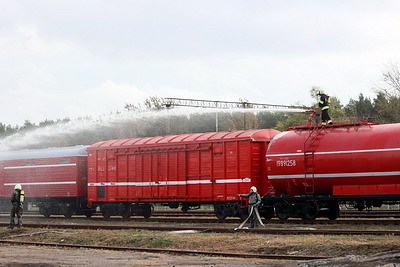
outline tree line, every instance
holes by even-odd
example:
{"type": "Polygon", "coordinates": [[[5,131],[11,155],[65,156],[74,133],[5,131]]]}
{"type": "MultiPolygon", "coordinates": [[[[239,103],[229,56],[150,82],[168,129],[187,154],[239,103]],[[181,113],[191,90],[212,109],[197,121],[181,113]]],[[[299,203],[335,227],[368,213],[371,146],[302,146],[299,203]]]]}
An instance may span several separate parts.
{"type": "MultiPolygon", "coordinates": [[[[96,127],[88,128],[68,134],[64,133],[51,138],[47,138],[41,143],[30,147],[66,146],[80,144],[92,144],[97,141],[113,139],[168,135],[202,132],[212,132],[216,130],[216,112],[169,115],[167,108],[162,103],[162,98],[156,97],[150,97],[142,104],[126,104],[125,109],[129,114],[140,114],[148,112],[165,112],[160,116],[132,116],[132,119],[120,120],[105,124],[98,123],[96,127]]],[[[351,99],[348,104],[342,105],[338,97],[331,96],[330,114],[335,123],[343,123],[364,121],[382,123],[395,123],[400,122],[400,69],[398,64],[391,64],[382,74],[382,79],[375,87],[375,97],[371,99],[359,93],[358,99],[351,99]]],[[[255,112],[249,109],[242,112],[218,111],[218,131],[227,131],[249,129],[273,128],[282,131],[293,126],[306,124],[310,113],[289,113],[261,111],[255,112]]],[[[72,120],[65,118],[54,121],[46,120],[36,124],[27,120],[22,126],[13,126],[0,123],[0,139],[17,133],[24,134],[36,129],[40,129],[48,127],[71,124],[72,120]]],[[[317,108],[318,98],[317,93],[323,89],[315,86],[310,89],[310,95],[315,101],[313,108],[317,108]]],[[[77,119],[82,122],[94,120],[89,117],[77,119]]],[[[318,114],[313,118],[317,123],[319,119],[318,114]]]]}

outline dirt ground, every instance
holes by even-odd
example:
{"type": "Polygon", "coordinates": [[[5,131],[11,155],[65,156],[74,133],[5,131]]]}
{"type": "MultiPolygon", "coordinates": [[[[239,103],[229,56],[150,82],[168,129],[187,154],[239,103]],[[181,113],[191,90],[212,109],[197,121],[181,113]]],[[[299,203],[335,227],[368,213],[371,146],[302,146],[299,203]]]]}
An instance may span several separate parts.
{"type": "Polygon", "coordinates": [[[369,257],[354,256],[354,255],[326,260],[306,261],[281,261],[250,259],[240,259],[197,256],[180,256],[165,254],[157,254],[138,252],[119,252],[98,250],[78,249],[58,249],[45,247],[27,246],[2,246],[0,249],[0,266],[19,267],[27,266],[32,267],[75,266],[87,266],[106,267],[117,266],[121,267],[126,266],[264,266],[281,267],[285,266],[292,267],[296,266],[303,267],[332,267],[337,266],[374,267],[378,266],[383,267],[395,267],[400,266],[400,252],[383,254],[369,257]]]}
{"type": "Polygon", "coordinates": [[[165,254],[157,254],[138,252],[122,252],[95,250],[79,249],[57,249],[44,247],[24,246],[4,246],[0,248],[0,266],[20,267],[24,266],[35,267],[72,266],[85,266],[108,267],[117,266],[121,267],[126,266],[278,266],[297,266],[296,262],[262,260],[252,259],[240,259],[212,257],[180,256],[165,254]]]}

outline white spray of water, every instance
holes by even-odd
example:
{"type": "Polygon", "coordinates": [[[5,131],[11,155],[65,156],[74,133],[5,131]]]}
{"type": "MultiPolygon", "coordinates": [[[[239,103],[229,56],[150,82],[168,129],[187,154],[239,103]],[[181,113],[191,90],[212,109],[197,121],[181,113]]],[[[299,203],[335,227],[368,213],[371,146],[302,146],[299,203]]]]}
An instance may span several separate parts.
{"type": "MultiPolygon", "coordinates": [[[[71,136],[86,131],[100,131],[106,127],[112,127],[118,123],[131,122],[142,120],[150,120],[160,118],[166,118],[174,116],[189,116],[199,114],[230,112],[228,113],[241,112],[257,112],[266,111],[262,109],[240,109],[242,108],[225,110],[206,108],[208,109],[184,108],[175,108],[166,110],[156,111],[128,112],[123,112],[118,114],[103,116],[96,120],[92,119],[83,119],[73,120],[66,123],[61,123],[50,125],[45,127],[37,128],[31,131],[23,132],[19,132],[13,135],[0,139],[0,151],[8,151],[27,147],[43,143],[46,139],[68,135],[71,136]]],[[[274,112],[304,113],[304,110],[300,109],[268,109],[267,111],[274,112]]]]}

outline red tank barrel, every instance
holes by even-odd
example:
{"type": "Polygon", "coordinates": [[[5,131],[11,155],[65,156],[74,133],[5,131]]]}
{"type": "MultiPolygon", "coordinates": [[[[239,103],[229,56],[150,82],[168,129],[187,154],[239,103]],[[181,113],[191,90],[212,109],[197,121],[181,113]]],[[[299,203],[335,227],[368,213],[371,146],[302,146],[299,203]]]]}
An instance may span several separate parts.
{"type": "Polygon", "coordinates": [[[373,195],[400,194],[400,124],[374,124],[362,123],[349,125],[337,125],[321,127],[299,127],[282,133],[274,137],[269,146],[266,157],[268,178],[278,194],[298,195],[307,194],[338,195],[373,195]]]}

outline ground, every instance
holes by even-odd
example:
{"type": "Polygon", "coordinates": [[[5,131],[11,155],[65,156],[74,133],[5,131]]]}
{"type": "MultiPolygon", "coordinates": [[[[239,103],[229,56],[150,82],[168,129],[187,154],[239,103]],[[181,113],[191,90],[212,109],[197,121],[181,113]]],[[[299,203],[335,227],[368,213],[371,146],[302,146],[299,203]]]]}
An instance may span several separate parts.
{"type": "Polygon", "coordinates": [[[138,252],[122,252],[95,250],[79,249],[57,249],[44,247],[22,246],[4,246],[0,248],[0,266],[20,267],[24,266],[35,267],[72,266],[87,266],[106,267],[117,266],[121,267],[126,266],[278,266],[298,266],[295,262],[276,261],[249,259],[241,259],[195,256],[181,256],[165,254],[157,254],[138,252]]]}
{"type": "Polygon", "coordinates": [[[337,266],[362,267],[395,267],[400,266],[400,252],[394,253],[389,253],[368,257],[354,256],[354,255],[326,260],[306,261],[279,261],[248,259],[240,259],[226,258],[195,256],[179,256],[166,254],[162,254],[127,252],[120,252],[97,250],[77,249],[59,249],[43,247],[23,246],[4,246],[0,248],[0,266],[17,267],[22,267],[26,266],[33,267],[74,266],[87,266],[106,267],[117,266],[121,267],[126,266],[263,266],[280,267],[285,266],[292,267],[296,266],[303,267],[333,267],[337,266]]]}
{"type": "MultiPolygon", "coordinates": [[[[241,252],[267,254],[330,256],[334,259],[314,261],[285,261],[258,259],[247,259],[194,256],[181,256],[169,254],[158,254],[138,252],[119,252],[88,249],[67,249],[31,246],[18,246],[4,245],[0,247],[0,266],[108,266],[215,266],[299,266],[303,267],[330,266],[380,266],[389,267],[400,266],[400,239],[393,235],[379,236],[367,235],[341,236],[319,235],[262,235],[251,232],[222,234],[193,231],[191,233],[175,231],[165,232],[135,229],[117,230],[110,230],[50,229],[46,228],[42,229],[26,228],[9,230],[4,227],[0,229],[0,239],[5,239],[38,242],[62,243],[86,245],[115,246],[149,248],[161,248],[183,250],[192,250],[230,252],[241,252]]],[[[398,226],[388,226],[350,225],[345,228],[352,228],[374,230],[398,228],[398,226]]],[[[271,229],[279,229],[284,227],[297,228],[290,225],[267,225],[271,229]]],[[[112,221],[108,222],[100,221],[99,224],[127,224],[123,221],[119,222],[112,221]]],[[[65,224],[83,223],[72,219],[65,224]]],[[[59,223],[59,217],[52,220],[59,223]]],[[[133,219],[130,224],[136,223],[133,219]]]]}

